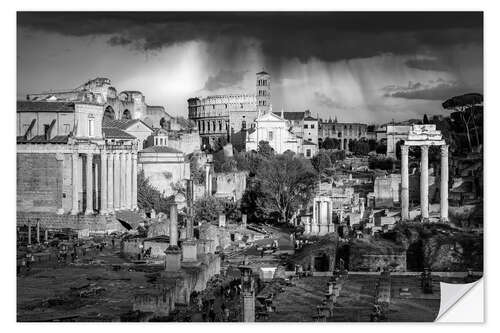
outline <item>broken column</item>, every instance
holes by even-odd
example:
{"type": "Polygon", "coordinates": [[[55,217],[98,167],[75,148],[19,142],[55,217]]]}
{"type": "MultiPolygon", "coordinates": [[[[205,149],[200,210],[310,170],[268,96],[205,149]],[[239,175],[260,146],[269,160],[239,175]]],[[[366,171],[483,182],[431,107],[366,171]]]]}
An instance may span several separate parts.
{"type": "Polygon", "coordinates": [[[31,223],[32,222],[28,221],[28,245],[31,245],[31,223]]]}
{"type": "Polygon", "coordinates": [[[401,192],[401,217],[403,221],[409,220],[409,185],[408,162],[408,145],[401,145],[401,178],[402,176],[401,185],[402,185],[401,192]]]}
{"type": "Polygon", "coordinates": [[[428,192],[429,185],[428,184],[428,154],[429,146],[421,146],[421,166],[420,189],[421,214],[422,221],[427,221],[429,217],[429,213],[428,200],[429,197],[428,192]]]}
{"type": "Polygon", "coordinates": [[[178,246],[177,221],[177,204],[173,203],[170,207],[170,226],[169,243],[169,247],[165,251],[165,270],[171,272],[179,271],[181,267],[181,252],[178,246]]]}
{"type": "Polygon", "coordinates": [[[225,227],[226,225],[226,215],[224,214],[219,214],[219,227],[225,227]]]}
{"type": "Polygon", "coordinates": [[[206,164],[205,165],[205,189],[206,195],[210,195],[212,194],[211,185],[210,168],[210,164],[208,163],[206,164]]]}
{"type": "Polygon", "coordinates": [[[246,228],[247,226],[247,216],[246,214],[242,214],[242,228],[246,228]]]}
{"type": "Polygon", "coordinates": [[[441,171],[440,194],[440,216],[442,222],[448,222],[448,176],[449,178],[448,171],[448,146],[444,144],[441,148],[441,171]]]}
{"type": "Polygon", "coordinates": [[[254,283],[252,273],[252,268],[245,264],[238,267],[241,272],[242,300],[242,322],[255,322],[255,304],[254,283]]]}
{"type": "Polygon", "coordinates": [[[37,227],[36,231],[37,243],[40,244],[40,222],[41,221],[37,220],[37,225],[36,229],[37,227]]]}

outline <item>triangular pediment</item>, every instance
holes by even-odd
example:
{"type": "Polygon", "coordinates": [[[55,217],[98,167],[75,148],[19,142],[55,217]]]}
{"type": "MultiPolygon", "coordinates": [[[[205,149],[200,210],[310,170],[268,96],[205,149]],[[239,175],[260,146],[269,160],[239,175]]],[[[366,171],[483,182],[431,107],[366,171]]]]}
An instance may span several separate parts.
{"type": "Polygon", "coordinates": [[[270,112],[260,116],[257,120],[258,121],[263,122],[267,121],[276,122],[286,122],[286,120],[271,112],[270,112]]]}

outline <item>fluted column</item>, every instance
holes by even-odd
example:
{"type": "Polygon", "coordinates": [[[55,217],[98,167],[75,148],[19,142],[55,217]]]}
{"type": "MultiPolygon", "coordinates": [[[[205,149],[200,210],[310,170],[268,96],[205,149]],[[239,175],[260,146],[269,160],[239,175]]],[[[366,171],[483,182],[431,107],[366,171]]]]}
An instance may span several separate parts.
{"type": "Polygon", "coordinates": [[[120,210],[120,156],[118,152],[114,152],[113,154],[114,160],[114,183],[113,198],[114,202],[113,207],[114,205],[114,210],[120,210]]]}
{"type": "Polygon", "coordinates": [[[72,206],[71,215],[75,215],[78,214],[78,176],[79,178],[78,169],[78,164],[79,158],[78,160],[79,154],[75,151],[72,155],[72,206]]]}
{"type": "Polygon", "coordinates": [[[120,155],[120,209],[126,209],[126,179],[126,155],[123,151],[120,155]]]}
{"type": "Polygon", "coordinates": [[[125,203],[126,209],[132,209],[131,204],[132,200],[131,196],[132,192],[131,173],[132,169],[131,157],[131,154],[132,153],[128,152],[124,155],[126,156],[125,175],[126,175],[125,180],[125,203]]]}
{"type": "Polygon", "coordinates": [[[86,206],[85,215],[88,215],[93,214],[93,175],[92,164],[93,154],[91,153],[86,153],[86,206]]]}
{"type": "Polygon", "coordinates": [[[402,186],[401,193],[401,216],[403,221],[409,220],[409,182],[408,159],[408,145],[401,145],[401,178],[402,176],[401,182],[402,186]]]}
{"type": "Polygon", "coordinates": [[[205,166],[205,187],[206,195],[211,195],[211,190],[210,169],[210,165],[207,163],[205,166]]]}
{"type": "Polygon", "coordinates": [[[108,212],[112,214],[114,211],[114,195],[113,197],[114,191],[114,169],[113,152],[112,154],[111,152],[107,154],[107,202],[108,212]]]}
{"type": "Polygon", "coordinates": [[[177,209],[177,205],[178,204],[174,203],[170,206],[170,220],[169,245],[172,246],[176,246],[178,245],[178,241],[177,220],[177,216],[178,212],[177,209]]]}
{"type": "Polygon", "coordinates": [[[422,218],[425,222],[429,217],[428,196],[429,198],[428,191],[428,154],[429,146],[421,146],[421,166],[420,189],[420,196],[421,208],[422,218]]]}
{"type": "Polygon", "coordinates": [[[103,148],[101,151],[101,166],[100,164],[101,170],[101,180],[100,184],[101,188],[100,203],[101,203],[100,212],[101,215],[109,213],[108,212],[108,208],[107,203],[108,205],[107,192],[108,192],[107,187],[108,184],[107,179],[107,169],[108,171],[107,162],[107,154],[105,149],[103,148]]]}
{"type": "Polygon", "coordinates": [[[441,148],[441,172],[440,195],[440,216],[442,222],[448,222],[448,176],[449,178],[448,171],[448,146],[444,144],[441,148]]]}
{"type": "Polygon", "coordinates": [[[132,156],[132,209],[137,209],[137,154],[133,153],[132,156]]]}

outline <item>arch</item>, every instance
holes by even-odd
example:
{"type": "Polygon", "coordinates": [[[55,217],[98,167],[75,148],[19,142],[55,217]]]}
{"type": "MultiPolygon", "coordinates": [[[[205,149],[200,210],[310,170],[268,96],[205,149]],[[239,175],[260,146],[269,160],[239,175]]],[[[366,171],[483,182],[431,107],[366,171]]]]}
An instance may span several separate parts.
{"type": "Polygon", "coordinates": [[[122,119],[127,120],[128,120],[132,119],[131,112],[127,109],[126,108],[123,112],[122,117],[122,119]]]}
{"type": "Polygon", "coordinates": [[[114,120],[116,119],[116,115],[114,110],[109,104],[105,109],[103,116],[103,120],[105,119],[110,120],[114,120]]]}

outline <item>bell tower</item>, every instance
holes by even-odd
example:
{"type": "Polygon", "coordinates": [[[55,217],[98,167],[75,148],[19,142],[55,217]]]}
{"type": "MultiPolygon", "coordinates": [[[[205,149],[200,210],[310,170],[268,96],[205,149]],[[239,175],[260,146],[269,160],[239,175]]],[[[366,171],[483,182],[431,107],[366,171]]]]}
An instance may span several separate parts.
{"type": "Polygon", "coordinates": [[[262,71],[256,74],[257,78],[256,83],[256,94],[257,108],[258,114],[265,114],[270,111],[271,101],[271,83],[270,76],[266,71],[262,71]]]}

